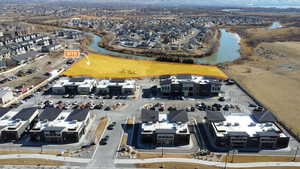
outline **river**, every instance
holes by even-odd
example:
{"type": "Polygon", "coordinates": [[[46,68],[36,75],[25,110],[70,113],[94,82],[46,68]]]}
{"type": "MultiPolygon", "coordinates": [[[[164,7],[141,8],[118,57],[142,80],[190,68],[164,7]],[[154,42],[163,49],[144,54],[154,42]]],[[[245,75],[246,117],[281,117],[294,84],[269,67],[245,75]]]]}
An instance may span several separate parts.
{"type": "Polygon", "coordinates": [[[272,25],[269,26],[265,29],[273,29],[282,28],[283,27],[280,22],[273,22],[272,25]]]}
{"type": "MultiPolygon", "coordinates": [[[[220,29],[221,34],[220,43],[219,47],[216,53],[210,56],[205,57],[201,58],[196,58],[195,61],[196,64],[212,64],[212,65],[220,63],[229,62],[239,58],[240,56],[240,44],[239,46],[240,39],[239,35],[235,33],[228,32],[224,29],[220,29]]],[[[138,56],[130,54],[126,54],[118,52],[111,51],[103,48],[98,45],[102,38],[94,34],[90,33],[89,33],[93,38],[92,42],[89,47],[92,51],[104,54],[121,57],[136,59],[141,59],[154,60],[155,58],[148,57],[142,56],[138,56]]]]}

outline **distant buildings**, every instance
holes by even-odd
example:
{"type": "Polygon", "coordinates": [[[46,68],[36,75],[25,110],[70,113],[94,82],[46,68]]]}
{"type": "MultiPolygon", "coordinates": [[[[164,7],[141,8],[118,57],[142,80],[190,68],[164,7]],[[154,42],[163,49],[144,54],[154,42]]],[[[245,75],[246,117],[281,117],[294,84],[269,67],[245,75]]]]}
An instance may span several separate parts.
{"type": "Polygon", "coordinates": [[[39,116],[37,119],[37,122],[30,131],[30,135],[31,139],[35,141],[52,142],[65,143],[74,142],[78,142],[83,134],[84,135],[86,128],[90,121],[91,116],[88,109],[76,109],[71,112],[63,111],[57,108],[46,108],[39,116]]]}
{"type": "Polygon", "coordinates": [[[209,96],[215,96],[219,94],[221,90],[221,83],[216,79],[206,78],[204,77],[187,74],[185,75],[180,75],[168,76],[170,75],[162,76],[160,78],[160,82],[161,94],[173,97],[182,96],[188,97],[209,96]]]}
{"type": "Polygon", "coordinates": [[[188,119],[187,112],[181,110],[177,110],[171,111],[167,114],[152,110],[144,109],[143,108],[141,118],[141,129],[140,133],[142,142],[145,143],[150,143],[159,146],[168,146],[185,145],[190,143],[190,132],[188,126],[188,119]]]}
{"type": "Polygon", "coordinates": [[[5,104],[14,99],[13,93],[11,89],[8,87],[2,87],[4,88],[0,88],[0,104],[5,104]]]}
{"type": "Polygon", "coordinates": [[[61,30],[56,30],[55,32],[56,36],[61,37],[63,37],[69,39],[76,39],[81,38],[83,33],[79,31],[73,30],[63,29],[59,29],[61,30]]]}
{"type": "Polygon", "coordinates": [[[208,111],[206,119],[209,130],[213,137],[215,144],[219,146],[226,147],[232,147],[241,148],[245,147],[266,148],[283,148],[288,146],[289,142],[289,138],[279,127],[276,123],[276,119],[271,112],[255,112],[251,115],[244,113],[232,113],[224,115],[220,112],[212,111],[208,111]]]}

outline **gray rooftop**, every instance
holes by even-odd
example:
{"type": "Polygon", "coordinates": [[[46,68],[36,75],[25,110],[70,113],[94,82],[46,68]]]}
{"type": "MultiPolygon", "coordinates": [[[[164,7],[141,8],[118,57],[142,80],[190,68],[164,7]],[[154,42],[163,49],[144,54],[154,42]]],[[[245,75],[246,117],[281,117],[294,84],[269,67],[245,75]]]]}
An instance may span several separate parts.
{"type": "Polygon", "coordinates": [[[252,114],[255,120],[256,120],[261,123],[270,122],[275,122],[277,121],[275,116],[274,116],[272,112],[262,112],[254,111],[252,114]]]}
{"type": "Polygon", "coordinates": [[[87,117],[89,113],[89,109],[77,109],[73,110],[67,118],[66,121],[71,121],[76,120],[80,122],[80,121],[84,121],[87,117]]]}
{"type": "Polygon", "coordinates": [[[219,122],[224,121],[226,120],[224,116],[221,112],[217,111],[207,111],[207,115],[206,117],[208,121],[213,122],[219,122]]]}
{"type": "Polygon", "coordinates": [[[6,108],[0,107],[0,118],[4,116],[5,114],[11,110],[10,108],[6,108]]]}
{"type": "Polygon", "coordinates": [[[141,118],[142,122],[157,122],[159,119],[159,112],[154,110],[142,109],[142,111],[141,118]]]}
{"type": "Polygon", "coordinates": [[[181,122],[183,123],[188,122],[188,116],[186,111],[184,110],[172,110],[168,115],[168,119],[169,121],[174,123],[181,122]]]}
{"type": "Polygon", "coordinates": [[[56,119],[62,111],[61,109],[55,108],[47,108],[40,114],[39,119],[41,120],[45,120],[52,121],[56,119]]]}
{"type": "Polygon", "coordinates": [[[29,108],[25,108],[20,111],[14,116],[11,118],[14,120],[21,119],[19,120],[25,121],[31,118],[33,115],[38,109],[37,107],[31,107],[29,108]]]}

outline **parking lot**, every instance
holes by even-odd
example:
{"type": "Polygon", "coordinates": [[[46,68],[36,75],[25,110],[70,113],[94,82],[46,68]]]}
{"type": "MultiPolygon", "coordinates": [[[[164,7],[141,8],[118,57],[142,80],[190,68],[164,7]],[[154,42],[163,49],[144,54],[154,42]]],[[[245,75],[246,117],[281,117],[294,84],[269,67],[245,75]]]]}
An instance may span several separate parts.
{"type": "MultiPolygon", "coordinates": [[[[85,151],[73,155],[84,158],[89,158],[93,157],[99,160],[88,164],[91,166],[99,164],[99,161],[107,167],[111,167],[115,155],[118,150],[120,139],[124,130],[124,125],[128,117],[135,117],[137,123],[140,120],[141,110],[145,105],[163,104],[166,109],[170,108],[183,109],[187,110],[190,121],[192,125],[194,122],[201,123],[206,115],[206,110],[219,110],[223,112],[241,112],[250,113],[256,106],[254,101],[248,96],[236,85],[223,85],[219,96],[213,97],[208,97],[199,99],[191,98],[184,98],[180,100],[172,100],[167,98],[149,97],[143,97],[142,89],[158,85],[158,80],[154,80],[150,78],[140,80],[136,80],[140,90],[136,93],[136,97],[110,97],[93,95],[53,95],[48,91],[53,83],[47,85],[42,89],[35,92],[32,96],[25,98],[17,108],[19,110],[25,107],[39,106],[42,109],[46,107],[57,107],[66,110],[71,110],[77,108],[89,108],[93,117],[93,121],[88,128],[89,132],[77,143],[71,144],[47,144],[35,143],[35,146],[27,146],[25,145],[31,143],[26,136],[18,143],[10,143],[0,144],[0,148],[4,148],[15,149],[19,148],[28,149],[37,149],[67,151],[80,149],[83,146],[90,144],[94,137],[94,133],[93,129],[96,128],[97,123],[101,117],[107,116],[111,125],[108,129],[104,131],[103,137],[101,143],[95,147],[85,151]]],[[[202,133],[195,133],[192,137],[194,143],[189,146],[178,148],[165,149],[166,151],[175,152],[189,152],[198,150],[198,148],[207,148],[207,146],[199,145],[208,142],[203,139],[207,136],[202,133]],[[200,144],[196,138],[200,138],[200,144]]],[[[290,146],[288,149],[272,151],[267,149],[258,153],[263,154],[283,154],[290,153],[290,150],[295,148],[299,144],[291,137],[290,146]]],[[[156,149],[147,149],[147,151],[160,151],[160,147],[156,149]]],[[[130,135],[137,135],[137,131],[133,131],[136,133],[130,135]]],[[[132,140],[128,142],[136,142],[132,140]]],[[[206,132],[202,130],[200,132],[206,132]]]]}

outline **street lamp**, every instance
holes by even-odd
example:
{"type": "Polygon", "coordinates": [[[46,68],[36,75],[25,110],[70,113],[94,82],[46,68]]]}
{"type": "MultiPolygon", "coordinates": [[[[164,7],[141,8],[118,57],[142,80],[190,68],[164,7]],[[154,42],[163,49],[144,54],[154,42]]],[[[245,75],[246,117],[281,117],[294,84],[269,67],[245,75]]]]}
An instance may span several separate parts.
{"type": "Polygon", "coordinates": [[[294,157],[292,161],[295,161],[299,150],[299,149],[298,145],[295,153],[294,156],[294,157]]]}
{"type": "Polygon", "coordinates": [[[221,169],[226,169],[227,167],[227,163],[229,154],[229,150],[226,155],[225,162],[225,166],[221,169]]]}

